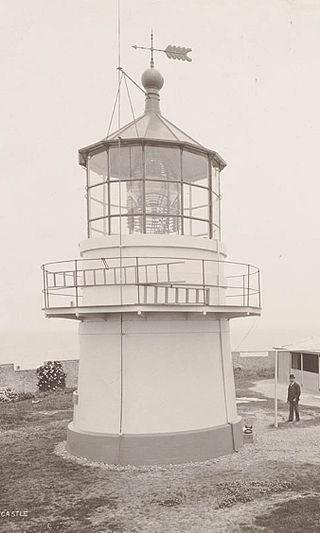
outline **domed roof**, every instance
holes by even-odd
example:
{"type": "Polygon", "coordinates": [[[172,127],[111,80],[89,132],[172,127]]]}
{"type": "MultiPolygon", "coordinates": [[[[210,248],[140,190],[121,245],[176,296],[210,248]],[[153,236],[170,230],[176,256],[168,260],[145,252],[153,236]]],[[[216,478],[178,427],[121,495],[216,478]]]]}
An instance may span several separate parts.
{"type": "Polygon", "coordinates": [[[152,66],[143,72],[141,80],[145,91],[146,98],[145,103],[145,109],[144,114],[113,132],[99,142],[84,148],[79,151],[80,157],[80,164],[85,164],[86,154],[93,150],[106,145],[109,142],[114,142],[120,139],[127,142],[131,140],[141,140],[164,141],[184,144],[195,147],[200,151],[212,154],[220,168],[224,168],[226,165],[225,161],[215,152],[206,148],[162,115],[159,104],[160,100],[159,92],[164,84],[164,79],[161,73],[152,66]]]}
{"type": "Polygon", "coordinates": [[[124,139],[135,138],[159,140],[164,140],[190,143],[203,148],[202,145],[195,140],[172,123],[161,114],[159,102],[160,100],[159,92],[164,85],[164,79],[161,73],[156,68],[149,68],[143,72],[141,79],[142,84],[146,91],[146,102],[144,114],[128,124],[110,134],[105,140],[110,140],[119,138],[124,139]]]}
{"type": "Polygon", "coordinates": [[[105,140],[114,140],[119,138],[124,139],[141,139],[164,140],[190,143],[199,147],[205,148],[204,147],[164,117],[159,113],[148,113],[141,116],[135,120],[109,135],[105,140]]]}

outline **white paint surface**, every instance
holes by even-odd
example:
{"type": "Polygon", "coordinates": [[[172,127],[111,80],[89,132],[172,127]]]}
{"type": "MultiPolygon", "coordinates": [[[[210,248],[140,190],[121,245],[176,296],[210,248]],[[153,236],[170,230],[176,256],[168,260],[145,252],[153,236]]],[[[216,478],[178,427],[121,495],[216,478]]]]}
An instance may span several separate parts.
{"type": "Polygon", "coordinates": [[[100,320],[83,322],[80,326],[80,358],[78,391],[79,395],[78,404],[75,408],[75,414],[74,423],[79,429],[97,432],[118,433],[119,428],[120,394],[120,333],[119,319],[107,322],[100,320]]]}
{"type": "MultiPolygon", "coordinates": [[[[222,356],[218,321],[208,316],[199,316],[174,313],[170,320],[166,314],[149,314],[143,317],[127,314],[123,314],[122,359],[123,370],[122,433],[161,433],[192,430],[218,426],[236,419],[236,403],[228,338],[229,332],[227,323],[223,324],[222,335],[224,355],[222,356]],[[222,359],[224,363],[225,377],[223,373],[222,359]]],[[[120,428],[121,393],[120,383],[121,373],[121,356],[120,315],[113,315],[110,320],[95,320],[83,322],[80,327],[80,344],[81,350],[79,384],[79,401],[75,409],[74,425],[84,431],[119,434],[120,428]]]]}

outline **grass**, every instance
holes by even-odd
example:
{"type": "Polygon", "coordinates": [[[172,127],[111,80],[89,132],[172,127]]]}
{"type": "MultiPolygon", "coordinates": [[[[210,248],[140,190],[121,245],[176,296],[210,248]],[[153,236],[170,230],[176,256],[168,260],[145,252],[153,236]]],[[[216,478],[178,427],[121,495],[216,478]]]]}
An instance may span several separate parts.
{"type": "Polygon", "coordinates": [[[278,533],[299,532],[315,533],[319,531],[320,517],[319,494],[314,495],[306,493],[299,498],[294,498],[288,501],[282,502],[276,505],[267,513],[261,515],[256,518],[253,525],[243,530],[247,533],[255,533],[257,530],[262,531],[266,531],[270,533],[278,533]]]}
{"type": "MultiPolygon", "coordinates": [[[[174,467],[111,469],[94,468],[66,460],[54,453],[55,447],[65,440],[67,423],[72,417],[72,391],[42,395],[39,405],[26,400],[13,404],[0,404],[0,441],[1,445],[0,470],[1,475],[0,510],[14,510],[27,511],[28,517],[0,517],[0,532],[43,533],[47,532],[110,533],[144,532],[149,533],[195,533],[209,532],[220,533],[265,531],[270,532],[283,531],[312,533],[318,530],[320,521],[320,500],[319,487],[320,465],[317,449],[301,462],[298,453],[300,446],[308,447],[308,438],[317,443],[317,432],[320,427],[317,409],[301,409],[302,417],[314,412],[314,419],[279,431],[271,429],[272,401],[239,405],[244,420],[250,419],[255,427],[260,428],[256,441],[243,447],[239,453],[196,465],[179,465],[174,467]],[[286,455],[286,446],[297,449],[297,455],[286,455]],[[272,452],[273,441],[269,439],[275,439],[274,444],[277,455],[272,452]]],[[[257,377],[267,378],[243,372],[235,377],[239,394],[250,398],[252,392],[247,389],[257,377]]]]}

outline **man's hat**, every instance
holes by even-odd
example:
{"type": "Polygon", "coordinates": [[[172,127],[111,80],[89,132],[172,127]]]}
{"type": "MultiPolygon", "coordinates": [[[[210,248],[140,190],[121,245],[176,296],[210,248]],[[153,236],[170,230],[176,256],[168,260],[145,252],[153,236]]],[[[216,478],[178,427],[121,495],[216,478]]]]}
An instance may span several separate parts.
{"type": "Polygon", "coordinates": [[[294,379],[295,379],[295,375],[294,374],[290,374],[289,379],[293,378],[294,379]]]}

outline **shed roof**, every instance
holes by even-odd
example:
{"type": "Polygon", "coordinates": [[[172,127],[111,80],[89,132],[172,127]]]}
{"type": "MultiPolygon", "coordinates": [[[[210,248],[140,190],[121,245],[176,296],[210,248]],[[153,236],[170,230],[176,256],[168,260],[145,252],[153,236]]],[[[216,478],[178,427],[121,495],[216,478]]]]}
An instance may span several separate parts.
{"type": "Polygon", "coordinates": [[[290,351],[288,352],[309,353],[319,353],[320,355],[320,337],[313,337],[285,346],[283,346],[283,350],[290,351]]]}

